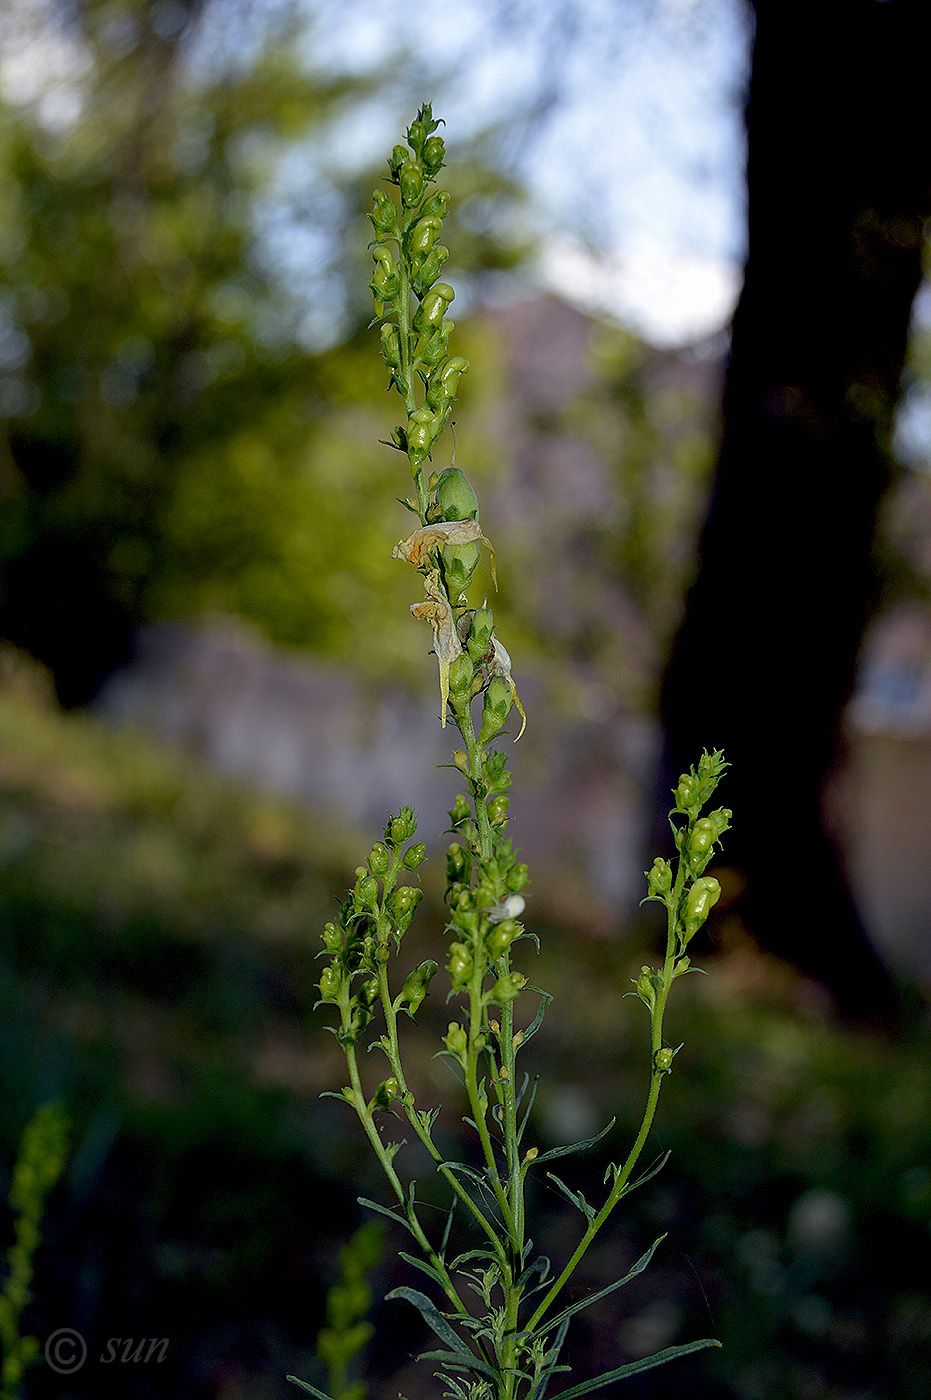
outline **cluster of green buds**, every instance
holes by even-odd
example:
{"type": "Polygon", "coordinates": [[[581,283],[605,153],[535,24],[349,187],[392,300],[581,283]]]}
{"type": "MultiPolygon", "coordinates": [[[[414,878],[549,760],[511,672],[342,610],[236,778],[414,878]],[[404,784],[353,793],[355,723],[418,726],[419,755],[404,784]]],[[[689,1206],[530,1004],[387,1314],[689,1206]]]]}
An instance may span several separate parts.
{"type": "Polygon", "coordinates": [[[386,180],[397,189],[397,197],[376,189],[370,216],[375,236],[371,244],[375,265],[371,286],[377,321],[381,321],[381,350],[391,381],[405,400],[408,421],[393,430],[391,444],[407,453],[416,477],[447,423],[457,393],[460,377],[470,368],[465,357],[450,354],[448,344],[453,322],[445,318],[456,293],[449,284],[438,280],[449,251],[439,240],[450,197],[448,191],[432,188],[445,161],[444,141],[435,133],[439,125],[427,103],[407,130],[407,145],[396,145],[389,160],[386,180]]]}
{"type": "MultiPolygon", "coordinates": [[[[412,841],[418,823],[411,808],[405,807],[385,825],[384,841],[374,843],[366,863],[356,868],[354,883],[339,909],[338,918],[326,924],[323,931],[324,956],[330,956],[318,980],[320,1002],[334,1004],[340,1011],[340,1025],[333,1030],[342,1045],[354,1045],[371,1021],[381,990],[379,975],[388,958],[390,938],[398,948],[424,893],[419,887],[399,881],[402,874],[416,872],[427,856],[424,845],[412,841]]],[[[423,965],[419,987],[406,985],[398,1001],[412,1011],[422,1002],[430,982],[423,965]]]]}
{"type": "MultiPolygon", "coordinates": [[[[669,817],[679,855],[675,871],[672,863],[658,856],[646,876],[648,887],[647,899],[662,903],[668,910],[672,957],[671,976],[678,976],[690,970],[690,960],[686,950],[688,944],[705,923],[721,892],[719,880],[703,873],[713,857],[716,846],[729,827],[732,814],[729,809],[721,807],[702,814],[727,766],[720,751],[703,753],[698,765],[682,775],[673,793],[674,801],[669,817]]],[[[635,982],[636,994],[653,1014],[665,987],[664,978],[658,971],[644,966],[635,982]]]]}

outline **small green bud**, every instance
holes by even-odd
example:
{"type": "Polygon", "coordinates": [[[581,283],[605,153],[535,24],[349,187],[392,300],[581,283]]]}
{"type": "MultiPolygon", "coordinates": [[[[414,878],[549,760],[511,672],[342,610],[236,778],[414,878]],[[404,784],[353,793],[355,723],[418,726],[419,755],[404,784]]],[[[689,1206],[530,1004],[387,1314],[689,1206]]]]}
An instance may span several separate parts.
{"type": "Polygon", "coordinates": [[[408,161],[398,169],[398,179],[403,203],[409,207],[413,207],[418,204],[423,194],[424,176],[422,168],[412,161],[408,161]]]}
{"type": "Polygon", "coordinates": [[[418,1009],[428,993],[431,980],[438,970],[438,965],[435,961],[427,960],[410,973],[403,986],[400,999],[402,1003],[406,1003],[409,1014],[413,1016],[418,1009]]]}
{"type": "Polygon", "coordinates": [[[408,148],[404,145],[398,144],[394,146],[388,163],[393,175],[397,176],[397,174],[401,167],[408,162],[410,158],[410,154],[408,148]]]}
{"type": "Polygon", "coordinates": [[[399,369],[401,365],[401,353],[398,326],[384,322],[380,329],[381,344],[382,348],[381,353],[387,367],[392,370],[399,369]]]}
{"type": "Polygon", "coordinates": [[[645,872],[648,883],[649,896],[661,898],[671,890],[673,881],[673,873],[669,862],[657,856],[649,872],[645,872]]]}
{"type": "Polygon", "coordinates": [[[516,999],[526,984],[527,980],[523,975],[515,972],[508,972],[498,978],[491,990],[489,1000],[500,1006],[508,1005],[516,999]]]}
{"type": "Polygon", "coordinates": [[[453,762],[456,767],[462,774],[467,776],[469,772],[469,765],[467,753],[462,749],[456,749],[451,755],[453,762]]]}
{"type": "Polygon", "coordinates": [[[474,673],[474,665],[467,652],[463,652],[454,658],[449,667],[449,692],[459,700],[468,699],[471,695],[472,684],[474,673]]]}
{"type": "Polygon", "coordinates": [[[524,863],[518,863],[513,866],[506,875],[505,882],[509,891],[513,893],[517,893],[525,887],[529,880],[529,867],[524,863]]]}
{"type": "Polygon", "coordinates": [[[445,190],[437,190],[427,199],[422,208],[422,216],[426,217],[437,216],[444,219],[449,208],[450,194],[445,190]]]}
{"type": "Polygon", "coordinates": [[[456,795],[453,808],[448,812],[453,826],[459,826],[469,818],[471,814],[471,810],[468,800],[462,793],[456,795]]]}
{"type": "Polygon", "coordinates": [[[381,843],[376,843],[372,849],[368,861],[369,870],[373,876],[383,877],[388,873],[391,862],[391,855],[387,848],[381,843]]]}
{"type": "Polygon", "coordinates": [[[641,969],[639,978],[635,980],[635,988],[638,996],[652,1013],[655,1003],[655,992],[652,979],[651,970],[648,966],[644,965],[641,969]]]}
{"type": "Polygon", "coordinates": [[[476,665],[487,657],[491,649],[492,636],[494,625],[494,619],[491,610],[483,607],[475,611],[472,616],[467,642],[467,649],[476,665]]]}
{"type": "Polygon", "coordinates": [[[654,1064],[655,1070],[662,1073],[666,1073],[670,1072],[676,1050],[668,1047],[662,1047],[655,1052],[654,1059],[654,1064]]]}
{"type": "Polygon", "coordinates": [[[458,989],[467,983],[471,976],[473,968],[473,960],[470,950],[464,943],[454,942],[450,945],[449,954],[449,960],[447,967],[454,989],[458,989]]]}
{"type": "Polygon", "coordinates": [[[435,330],[439,328],[448,307],[455,297],[455,290],[448,283],[438,283],[425,294],[413,318],[414,329],[423,334],[428,328],[435,330]]]}
{"type": "Polygon", "coordinates": [[[441,555],[443,562],[445,580],[450,597],[453,601],[468,588],[480,558],[479,545],[475,542],[468,542],[461,545],[446,545],[442,548],[441,555]]]}
{"type": "Polygon", "coordinates": [[[485,942],[486,950],[493,959],[505,952],[520,931],[521,927],[515,919],[506,919],[494,925],[488,934],[485,942]]]}
{"type": "Polygon", "coordinates": [[[486,690],[483,709],[481,729],[478,738],[479,744],[486,744],[500,732],[506,722],[513,704],[512,689],[503,677],[493,676],[486,690]]]}
{"type": "Polygon", "coordinates": [[[431,135],[425,141],[422,151],[422,159],[425,169],[431,177],[437,174],[445,162],[445,145],[443,139],[436,135],[431,135]]]}
{"type": "Polygon", "coordinates": [[[338,969],[335,965],[329,964],[323,970],[318,983],[321,999],[325,1002],[335,1002],[338,998],[342,980],[338,969]]]}
{"type": "Polygon", "coordinates": [[[343,936],[342,931],[337,925],[332,922],[328,922],[324,927],[322,935],[324,946],[328,952],[334,953],[341,952],[343,945],[343,936]]]}
{"type": "Polygon", "coordinates": [[[460,468],[450,467],[441,472],[436,489],[436,502],[440,519],[447,521],[456,521],[478,518],[479,508],[476,494],[464,472],[460,468]]]}
{"type": "Polygon", "coordinates": [[[491,825],[497,827],[505,824],[510,803],[509,799],[506,795],[497,794],[487,804],[488,817],[491,825]]]}
{"type": "Polygon", "coordinates": [[[700,787],[698,780],[694,774],[681,774],[674,794],[676,810],[687,813],[690,809],[699,805],[700,787]]]}
{"type": "Polygon", "coordinates": [[[390,918],[398,933],[404,934],[410,924],[416,909],[423,897],[423,891],[413,886],[401,886],[389,896],[386,907],[390,918]]]}
{"type": "Polygon", "coordinates": [[[377,880],[373,876],[366,874],[358,879],[353,891],[353,903],[357,909],[368,909],[374,912],[378,906],[379,889],[377,880]]]}
{"type": "Polygon", "coordinates": [[[459,843],[455,842],[448,847],[447,856],[447,880],[452,881],[467,881],[471,870],[471,861],[459,843]]]}
{"type": "Polygon", "coordinates": [[[379,998],[379,981],[375,978],[369,978],[361,985],[357,994],[361,1004],[369,1010],[379,998]]]}
{"type": "Polygon", "coordinates": [[[385,839],[393,845],[401,845],[416,833],[417,827],[417,820],[412,807],[406,806],[401,808],[397,817],[390,818],[385,831],[385,839]]]}
{"type": "Polygon", "coordinates": [[[433,245],[443,222],[438,216],[426,216],[420,218],[411,231],[409,237],[410,249],[415,256],[424,256],[433,245]]]}
{"type": "Polygon", "coordinates": [[[449,256],[449,251],[447,247],[441,244],[436,244],[427,255],[412,278],[415,291],[426,291],[435,281],[449,256]]]}
{"type": "Polygon", "coordinates": [[[396,204],[383,190],[377,189],[373,193],[373,208],[369,216],[377,235],[384,237],[396,234],[398,225],[396,204]]]}
{"type": "Polygon", "coordinates": [[[422,843],[418,843],[408,848],[404,855],[402,862],[403,868],[409,871],[415,871],[419,866],[423,864],[427,857],[426,846],[422,843]]]}
{"type": "Polygon", "coordinates": [[[706,921],[712,908],[720,896],[721,888],[717,879],[705,876],[695,880],[688,892],[685,915],[685,942],[688,942],[706,921]]]}
{"type": "Polygon", "coordinates": [[[401,1091],[399,1081],[394,1077],[390,1077],[380,1084],[368,1106],[370,1110],[388,1108],[394,1099],[398,1097],[401,1091]]]}
{"type": "Polygon", "coordinates": [[[468,1041],[465,1031],[458,1022],[449,1023],[447,1034],[443,1037],[444,1043],[451,1054],[461,1061],[466,1058],[468,1047],[468,1041]]]}

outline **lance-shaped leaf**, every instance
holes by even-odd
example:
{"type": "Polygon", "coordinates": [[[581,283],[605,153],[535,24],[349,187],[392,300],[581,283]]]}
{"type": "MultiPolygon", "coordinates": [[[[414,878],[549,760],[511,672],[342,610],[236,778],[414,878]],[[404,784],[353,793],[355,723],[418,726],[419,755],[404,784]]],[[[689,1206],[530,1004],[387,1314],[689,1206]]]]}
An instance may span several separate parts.
{"type": "MultiPolygon", "coordinates": [[[[445,728],[449,685],[449,670],[451,662],[463,652],[458,636],[450,603],[440,583],[438,572],[432,569],[425,579],[426,600],[410,607],[414,617],[429,621],[433,631],[434,650],[438,659],[442,710],[441,715],[442,724],[445,728]]],[[[464,524],[473,522],[454,522],[464,524]]]]}
{"type": "Polygon", "coordinates": [[[485,545],[491,556],[492,580],[496,588],[495,554],[491,543],[484,535],[478,521],[472,518],[458,521],[439,521],[416,530],[407,540],[399,542],[392,551],[392,557],[420,566],[429,561],[430,550],[447,545],[457,546],[475,542],[485,545]]]}

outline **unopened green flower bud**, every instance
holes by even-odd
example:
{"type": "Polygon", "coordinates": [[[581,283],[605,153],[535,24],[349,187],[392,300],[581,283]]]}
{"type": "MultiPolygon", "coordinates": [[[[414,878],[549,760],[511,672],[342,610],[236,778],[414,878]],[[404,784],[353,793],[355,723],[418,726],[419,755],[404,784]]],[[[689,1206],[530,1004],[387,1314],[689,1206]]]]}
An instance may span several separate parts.
{"type": "Polygon", "coordinates": [[[526,984],[527,978],[517,972],[509,972],[498,978],[491,990],[489,1000],[500,1006],[508,1005],[516,999],[526,984]]]}
{"type": "MultiPolygon", "coordinates": [[[[444,545],[441,554],[443,562],[445,580],[450,597],[453,601],[467,590],[479,562],[480,554],[478,543],[471,541],[461,545],[444,545]]],[[[464,653],[466,659],[472,660],[464,653]]]]}
{"type": "Polygon", "coordinates": [[[423,897],[423,890],[410,886],[401,886],[389,896],[386,907],[391,921],[397,932],[403,934],[409,926],[415,911],[423,897]]]}
{"type": "Polygon", "coordinates": [[[455,290],[447,283],[438,283],[425,294],[413,318],[413,327],[422,334],[429,328],[438,329],[442,323],[445,313],[455,296],[455,290]]]}
{"type": "Polygon", "coordinates": [[[676,1051],[668,1047],[662,1047],[654,1054],[654,1065],[656,1070],[663,1073],[667,1073],[671,1071],[672,1064],[676,1051]]]}
{"type": "Polygon", "coordinates": [[[388,1108],[394,1099],[398,1097],[401,1091],[399,1082],[395,1077],[388,1077],[378,1088],[369,1104],[370,1110],[388,1108]]]}
{"type": "Polygon", "coordinates": [[[516,864],[508,871],[505,882],[509,891],[516,893],[523,889],[529,881],[529,867],[524,863],[516,864]]]}
{"type": "Polygon", "coordinates": [[[661,898],[671,890],[673,881],[673,874],[670,863],[657,856],[650,870],[646,874],[650,896],[661,898]]]}
{"type": "Polygon", "coordinates": [[[699,802],[700,786],[697,778],[690,774],[682,774],[674,793],[676,810],[686,813],[699,802]]]}
{"type": "Polygon", "coordinates": [[[697,819],[688,835],[688,857],[690,867],[696,872],[704,868],[710,858],[717,835],[717,829],[715,823],[708,817],[697,819]]]}
{"type": "Polygon", "coordinates": [[[471,810],[468,800],[462,793],[456,795],[453,808],[449,812],[452,825],[455,827],[460,825],[468,819],[471,814],[471,810]]]}
{"type": "Polygon", "coordinates": [[[329,964],[323,969],[318,983],[321,999],[325,1002],[335,1002],[338,998],[341,985],[341,977],[338,969],[334,964],[329,964]]]}
{"type": "Polygon", "coordinates": [[[410,153],[407,146],[400,144],[394,146],[388,163],[392,173],[396,175],[402,166],[408,162],[410,158],[410,153]]]}
{"type": "Polygon", "coordinates": [[[402,1003],[406,1003],[409,1014],[413,1016],[418,1009],[428,993],[431,980],[438,970],[438,965],[435,961],[427,960],[410,973],[403,986],[400,999],[402,1003]]]}
{"type": "Polygon", "coordinates": [[[430,176],[435,176],[442,167],[445,161],[445,144],[442,138],[436,135],[430,135],[424,143],[421,156],[425,168],[430,176]]]}
{"type": "Polygon", "coordinates": [[[389,369],[399,369],[401,365],[401,353],[398,326],[385,322],[380,329],[380,334],[383,359],[389,369]]]}
{"type": "Polygon", "coordinates": [[[378,881],[373,877],[367,874],[358,879],[353,891],[353,901],[356,909],[368,909],[374,911],[378,905],[378,881]]]}
{"type": "Polygon", "coordinates": [[[467,643],[467,649],[474,662],[478,663],[487,657],[491,649],[492,636],[494,625],[494,619],[491,610],[483,607],[475,611],[472,617],[467,643]]]}
{"type": "Polygon", "coordinates": [[[341,951],[343,946],[343,938],[342,931],[337,925],[332,922],[328,922],[324,927],[322,935],[324,946],[328,952],[335,953],[341,951]]]}
{"type": "Polygon", "coordinates": [[[485,941],[486,950],[493,959],[505,952],[520,931],[521,927],[515,919],[506,919],[494,925],[489,932],[485,941]]]}
{"type": "Polygon", "coordinates": [[[440,217],[434,215],[421,217],[410,232],[409,239],[411,251],[415,256],[426,255],[434,243],[442,224],[440,217]]]}
{"type": "Polygon", "coordinates": [[[426,846],[422,843],[418,843],[409,847],[405,853],[402,862],[403,868],[409,871],[415,871],[419,866],[423,864],[427,857],[426,846]]]}
{"type": "Polygon", "coordinates": [[[429,217],[436,215],[444,219],[449,208],[450,197],[449,191],[444,190],[437,190],[427,199],[422,208],[422,216],[429,217]]]}
{"type": "Polygon", "coordinates": [[[655,1003],[655,992],[652,980],[651,969],[645,965],[641,967],[640,977],[634,981],[637,995],[652,1012],[655,1003]]]}
{"type": "Polygon", "coordinates": [[[440,519],[447,521],[456,521],[478,518],[479,508],[476,493],[464,472],[455,466],[445,469],[440,475],[436,489],[436,502],[440,519]]]}
{"type": "Polygon", "coordinates": [[[712,908],[720,897],[721,889],[718,880],[712,877],[704,876],[694,881],[687,895],[685,917],[685,942],[689,941],[705,922],[712,908]]]}
{"type": "Polygon", "coordinates": [[[451,755],[453,763],[462,774],[467,776],[469,772],[469,763],[467,753],[462,749],[456,749],[451,755]]]}
{"type": "Polygon", "coordinates": [[[449,257],[449,250],[444,244],[436,244],[430,251],[419,266],[415,275],[415,290],[425,291],[432,286],[449,257]]]}
{"type": "Polygon", "coordinates": [[[447,1034],[443,1037],[444,1043],[451,1054],[461,1061],[466,1058],[468,1047],[468,1042],[466,1033],[460,1024],[456,1022],[449,1023],[447,1034]]]}
{"type": "Polygon", "coordinates": [[[369,215],[376,233],[381,236],[387,236],[397,232],[397,207],[394,201],[382,190],[378,189],[373,192],[373,208],[369,215]]]}
{"type": "Polygon", "coordinates": [[[406,806],[401,808],[397,817],[390,818],[385,830],[385,839],[394,846],[402,844],[416,833],[417,825],[417,820],[412,807],[406,806]]]}
{"type": "Polygon", "coordinates": [[[474,672],[474,665],[467,652],[461,652],[449,665],[449,691],[457,700],[461,701],[470,697],[474,672]]]}
{"type": "Polygon", "coordinates": [[[471,953],[466,944],[457,941],[452,943],[449,950],[449,960],[447,966],[453,987],[457,989],[466,984],[470,979],[473,968],[473,961],[471,953]]]}
{"type": "Polygon", "coordinates": [[[403,203],[409,207],[417,206],[422,196],[424,179],[423,171],[420,165],[408,160],[398,171],[398,179],[403,203]]]}
{"type": "Polygon", "coordinates": [[[510,801],[506,795],[497,794],[487,803],[487,809],[489,820],[492,826],[501,826],[506,822],[510,801]]]}
{"type": "Polygon", "coordinates": [[[371,978],[362,983],[357,994],[361,1004],[368,1009],[374,1005],[379,996],[379,981],[375,978],[371,978]]]}
{"type": "Polygon", "coordinates": [[[481,729],[478,738],[479,744],[486,744],[500,732],[506,722],[513,704],[512,689],[503,677],[493,676],[486,690],[483,709],[481,729]]]}
{"type": "Polygon", "coordinates": [[[454,842],[448,847],[447,856],[447,878],[451,881],[457,881],[468,880],[471,866],[471,861],[459,843],[454,842]]]}
{"type": "Polygon", "coordinates": [[[388,872],[391,862],[391,857],[387,848],[381,843],[376,843],[372,849],[368,861],[369,870],[373,876],[383,877],[388,872]]]}

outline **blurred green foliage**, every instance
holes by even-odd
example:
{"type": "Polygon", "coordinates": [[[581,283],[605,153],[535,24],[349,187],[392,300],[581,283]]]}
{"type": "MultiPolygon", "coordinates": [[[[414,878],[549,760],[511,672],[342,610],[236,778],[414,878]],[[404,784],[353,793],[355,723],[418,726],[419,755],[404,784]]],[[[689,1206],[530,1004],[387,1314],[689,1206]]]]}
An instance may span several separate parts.
{"type": "MultiPolygon", "coordinates": [[[[391,472],[390,454],[372,443],[371,425],[352,427],[372,382],[353,340],[329,355],[313,355],[302,340],[308,289],[285,284],[259,234],[274,213],[285,241],[297,239],[281,190],[287,158],[313,164],[348,95],[376,87],[383,75],[328,80],[302,66],[297,32],[274,34],[248,62],[207,63],[196,51],[196,4],[189,24],[167,26],[165,6],[152,0],[91,0],[34,39],[36,63],[57,42],[69,55],[64,76],[29,102],[0,97],[0,630],[51,666],[62,701],[80,703],[127,650],[130,628],[145,619],[228,608],[260,622],[273,639],[324,650],[356,625],[385,584],[370,543],[385,523],[382,515],[358,508],[391,472]]],[[[521,251],[495,242],[479,217],[460,239],[466,267],[510,263],[521,251]]],[[[473,164],[463,174],[466,210],[500,197],[502,183],[473,164]]],[[[224,7],[217,4],[207,14],[213,26],[223,26],[224,7]]],[[[364,621],[370,637],[381,619],[364,621]]]]}

